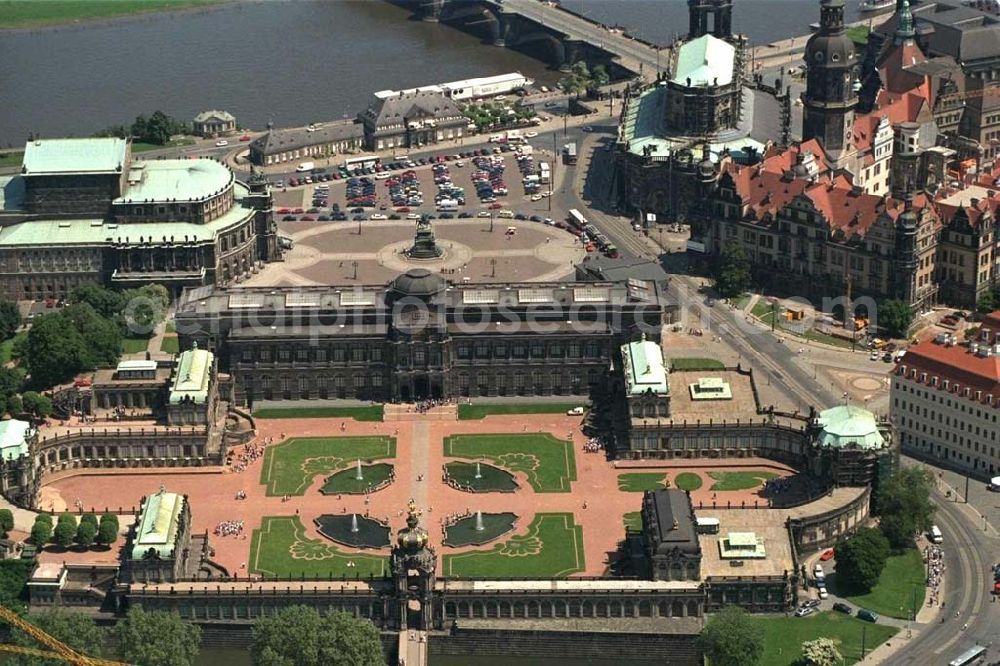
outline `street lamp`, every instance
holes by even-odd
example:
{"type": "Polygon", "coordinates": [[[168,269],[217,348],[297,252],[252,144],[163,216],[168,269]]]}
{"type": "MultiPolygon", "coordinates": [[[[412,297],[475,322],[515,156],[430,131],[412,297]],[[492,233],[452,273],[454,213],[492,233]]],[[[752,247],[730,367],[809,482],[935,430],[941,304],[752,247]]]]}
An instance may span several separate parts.
{"type": "Polygon", "coordinates": [[[496,270],[495,268],[497,261],[495,257],[490,259],[491,269],[491,278],[495,278],[496,274],[496,270]]]}
{"type": "Polygon", "coordinates": [[[491,209],[490,216],[490,226],[489,231],[491,234],[494,230],[494,213],[491,209]]]}
{"type": "Polygon", "coordinates": [[[353,274],[353,279],[357,281],[358,275],[358,261],[354,260],[353,262],[352,260],[353,274]]]}

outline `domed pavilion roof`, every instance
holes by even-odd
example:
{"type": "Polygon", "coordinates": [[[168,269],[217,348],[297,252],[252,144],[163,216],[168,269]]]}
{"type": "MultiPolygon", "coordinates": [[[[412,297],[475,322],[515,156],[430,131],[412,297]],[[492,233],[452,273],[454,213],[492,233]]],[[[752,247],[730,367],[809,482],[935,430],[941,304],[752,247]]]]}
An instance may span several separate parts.
{"type": "Polygon", "coordinates": [[[819,415],[817,423],[822,427],[816,442],[822,447],[843,448],[853,445],[866,450],[873,450],[883,448],[887,442],[879,431],[877,422],[874,414],[860,407],[849,405],[842,405],[822,411],[819,415]]]}
{"type": "Polygon", "coordinates": [[[410,297],[427,300],[437,295],[445,290],[447,283],[444,279],[424,268],[413,268],[393,279],[388,286],[388,290],[395,298],[403,298],[410,297]]]}

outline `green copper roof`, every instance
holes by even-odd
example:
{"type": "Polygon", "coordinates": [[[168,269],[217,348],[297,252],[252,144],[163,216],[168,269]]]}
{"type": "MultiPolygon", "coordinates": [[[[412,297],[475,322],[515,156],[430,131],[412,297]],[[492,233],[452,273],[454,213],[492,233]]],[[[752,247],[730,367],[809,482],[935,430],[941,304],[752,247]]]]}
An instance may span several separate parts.
{"type": "Polygon", "coordinates": [[[734,46],[723,40],[707,34],[694,40],[684,43],[679,50],[676,70],[672,79],[673,83],[685,86],[710,86],[715,85],[724,86],[732,83],[736,50],[734,46]],[[690,78],[690,85],[686,80],[690,78]]]}
{"type": "Polygon", "coordinates": [[[204,404],[208,398],[212,367],[214,360],[214,355],[206,350],[194,348],[181,353],[178,359],[177,369],[169,396],[169,404],[179,404],[187,399],[197,404],[204,404]]]}
{"type": "Polygon", "coordinates": [[[626,390],[629,394],[634,395],[650,392],[657,394],[669,394],[669,389],[660,346],[654,342],[643,340],[623,345],[621,349],[623,358],[626,390]]]}
{"type": "Polygon", "coordinates": [[[869,450],[882,448],[885,444],[885,440],[879,431],[874,414],[864,409],[850,405],[843,405],[825,410],[819,414],[818,422],[822,429],[817,440],[820,445],[826,447],[842,448],[852,445],[869,450]]]}
{"type": "Polygon", "coordinates": [[[174,242],[182,243],[186,235],[189,242],[203,242],[213,240],[218,233],[254,215],[254,208],[241,202],[250,191],[238,181],[234,186],[234,195],[237,201],[225,214],[205,224],[186,222],[142,222],[117,224],[113,221],[94,218],[67,220],[32,220],[0,227],[0,247],[21,246],[49,246],[56,242],[60,245],[103,245],[121,242],[139,245],[141,237],[144,242],[173,238],[174,242]]]}
{"type": "Polygon", "coordinates": [[[175,493],[166,492],[161,486],[160,491],[148,497],[143,507],[136,530],[136,535],[131,554],[132,559],[142,559],[151,549],[162,558],[169,557],[175,548],[181,512],[185,501],[183,497],[175,493]]]}
{"type": "Polygon", "coordinates": [[[111,173],[122,170],[126,162],[127,142],[119,138],[80,138],[76,139],[62,139],[40,140],[28,142],[25,147],[22,173],[29,176],[33,175],[79,173],[111,173]]]}
{"type": "Polygon", "coordinates": [[[13,461],[28,453],[28,445],[27,441],[32,432],[31,423],[19,420],[11,419],[0,422],[0,456],[4,460],[13,461]]]}
{"type": "Polygon", "coordinates": [[[132,163],[128,175],[126,188],[122,196],[113,203],[129,203],[189,201],[203,200],[219,193],[234,180],[234,175],[226,166],[212,159],[176,159],[172,160],[141,161],[132,163]]]}

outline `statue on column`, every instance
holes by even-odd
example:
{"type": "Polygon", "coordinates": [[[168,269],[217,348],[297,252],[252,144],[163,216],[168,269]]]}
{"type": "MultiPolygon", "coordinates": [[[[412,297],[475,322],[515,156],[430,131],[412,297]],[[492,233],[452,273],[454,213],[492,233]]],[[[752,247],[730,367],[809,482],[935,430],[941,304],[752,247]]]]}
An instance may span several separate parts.
{"type": "Polygon", "coordinates": [[[435,235],[430,222],[430,217],[425,213],[418,222],[416,227],[414,243],[409,250],[406,251],[406,256],[412,259],[435,259],[441,257],[443,253],[442,249],[437,245],[435,235]]]}

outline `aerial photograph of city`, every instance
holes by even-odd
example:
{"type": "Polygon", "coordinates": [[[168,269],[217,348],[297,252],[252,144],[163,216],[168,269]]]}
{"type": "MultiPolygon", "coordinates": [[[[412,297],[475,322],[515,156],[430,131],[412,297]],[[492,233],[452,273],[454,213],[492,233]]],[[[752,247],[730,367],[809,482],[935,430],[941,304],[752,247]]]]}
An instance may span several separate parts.
{"type": "Polygon", "coordinates": [[[0,0],[0,633],[0,664],[19,666],[1000,666],[1000,0],[0,0]]]}

